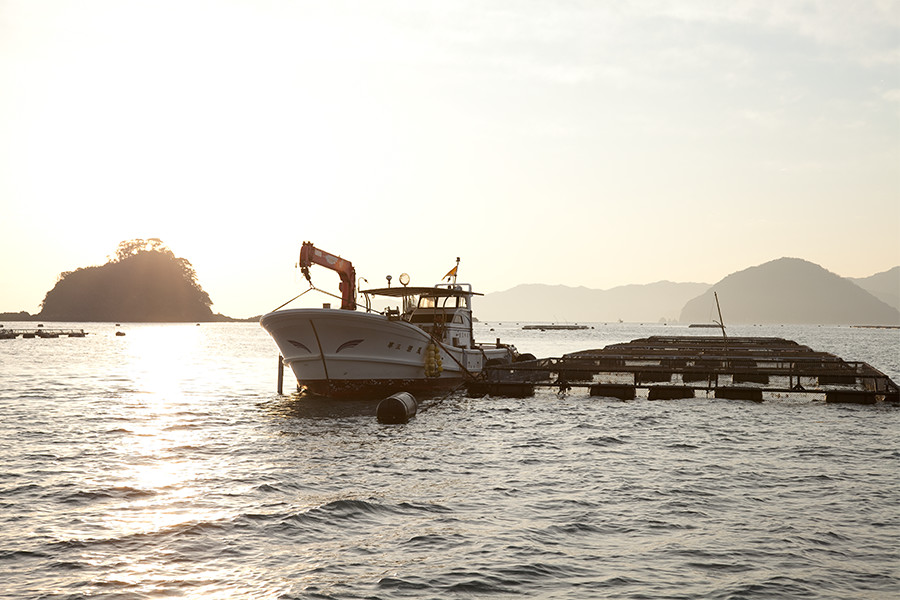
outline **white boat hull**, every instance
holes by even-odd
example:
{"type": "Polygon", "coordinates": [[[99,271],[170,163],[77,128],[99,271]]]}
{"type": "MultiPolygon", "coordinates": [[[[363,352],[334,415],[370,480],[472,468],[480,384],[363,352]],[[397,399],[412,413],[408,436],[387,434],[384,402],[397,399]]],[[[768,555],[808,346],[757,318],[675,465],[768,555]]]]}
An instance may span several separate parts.
{"type": "Polygon", "coordinates": [[[488,361],[511,362],[513,350],[505,347],[475,348],[458,348],[437,342],[429,333],[418,327],[402,320],[390,319],[382,314],[333,309],[293,309],[273,312],[263,316],[260,322],[278,344],[285,365],[290,367],[300,386],[315,394],[339,398],[383,397],[397,391],[426,393],[452,389],[480,372],[488,361]],[[431,344],[439,349],[442,365],[440,373],[426,373],[426,358],[431,344]]]}

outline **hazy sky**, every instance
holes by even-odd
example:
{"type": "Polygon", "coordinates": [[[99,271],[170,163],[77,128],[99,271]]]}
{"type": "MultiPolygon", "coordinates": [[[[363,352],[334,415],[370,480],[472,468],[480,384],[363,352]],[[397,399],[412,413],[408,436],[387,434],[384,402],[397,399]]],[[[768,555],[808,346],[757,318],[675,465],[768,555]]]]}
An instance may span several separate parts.
{"type": "MultiPolygon", "coordinates": [[[[532,282],[603,288],[663,280],[715,282],[729,273],[783,256],[805,258],[843,276],[866,276],[900,264],[900,2],[892,1],[488,1],[98,1],[0,0],[0,310],[36,310],[60,272],[105,262],[123,239],[157,237],[193,264],[217,311],[240,317],[266,312],[305,288],[294,266],[303,239],[348,259],[373,286],[406,270],[415,284],[433,284],[461,257],[460,277],[485,293],[532,282]]],[[[336,290],[336,275],[317,269],[314,282],[336,290]]]]}

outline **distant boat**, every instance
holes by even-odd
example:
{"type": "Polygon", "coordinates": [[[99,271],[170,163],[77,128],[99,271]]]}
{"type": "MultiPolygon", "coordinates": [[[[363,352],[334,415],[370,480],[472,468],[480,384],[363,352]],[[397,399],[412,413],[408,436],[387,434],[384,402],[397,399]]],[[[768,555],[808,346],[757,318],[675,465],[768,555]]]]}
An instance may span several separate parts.
{"type": "Polygon", "coordinates": [[[456,387],[479,374],[487,365],[512,363],[520,356],[514,346],[498,343],[476,344],[473,337],[472,298],[477,295],[468,284],[455,282],[458,264],[443,278],[452,282],[426,287],[411,287],[406,273],[399,276],[401,286],[361,290],[366,299],[366,310],[357,310],[355,269],[349,261],[317,249],[309,242],[303,242],[299,265],[309,281],[309,267],[315,264],[337,271],[341,279],[341,309],[324,308],[276,310],[261,317],[260,324],[274,338],[283,358],[283,363],[291,368],[299,385],[314,394],[334,398],[382,398],[399,391],[427,393],[456,387]],[[380,312],[370,310],[370,296],[401,299],[402,306],[380,312]]]}
{"type": "Polygon", "coordinates": [[[551,324],[549,325],[527,325],[522,327],[523,330],[538,330],[542,331],[549,330],[581,330],[588,329],[588,326],[575,324],[574,325],[566,324],[551,324]]]}
{"type": "Polygon", "coordinates": [[[718,321],[713,320],[713,323],[698,323],[690,324],[688,328],[712,328],[721,329],[723,337],[727,337],[725,332],[726,328],[722,314],[717,292],[713,292],[714,297],[719,319],[718,321]]]}

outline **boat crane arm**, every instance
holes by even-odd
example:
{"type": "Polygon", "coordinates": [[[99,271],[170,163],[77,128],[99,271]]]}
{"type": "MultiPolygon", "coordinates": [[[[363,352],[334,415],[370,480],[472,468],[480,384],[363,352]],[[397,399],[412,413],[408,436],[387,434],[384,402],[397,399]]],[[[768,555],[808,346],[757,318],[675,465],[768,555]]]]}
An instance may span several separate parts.
{"type": "Polygon", "coordinates": [[[316,248],[311,242],[305,241],[301,247],[299,265],[304,276],[311,283],[311,279],[309,271],[310,266],[316,264],[337,272],[341,280],[340,289],[342,293],[342,300],[341,309],[348,310],[356,310],[355,296],[356,296],[355,270],[351,262],[316,248]]]}

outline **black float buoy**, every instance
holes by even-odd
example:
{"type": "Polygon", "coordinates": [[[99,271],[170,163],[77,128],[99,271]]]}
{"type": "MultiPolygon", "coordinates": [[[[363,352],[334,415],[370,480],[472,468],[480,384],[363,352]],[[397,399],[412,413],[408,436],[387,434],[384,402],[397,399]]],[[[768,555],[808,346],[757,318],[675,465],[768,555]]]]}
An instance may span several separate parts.
{"type": "Polygon", "coordinates": [[[390,424],[401,424],[406,423],[416,414],[417,408],[417,402],[413,395],[407,392],[398,392],[379,402],[376,411],[377,420],[381,423],[390,424]]]}

